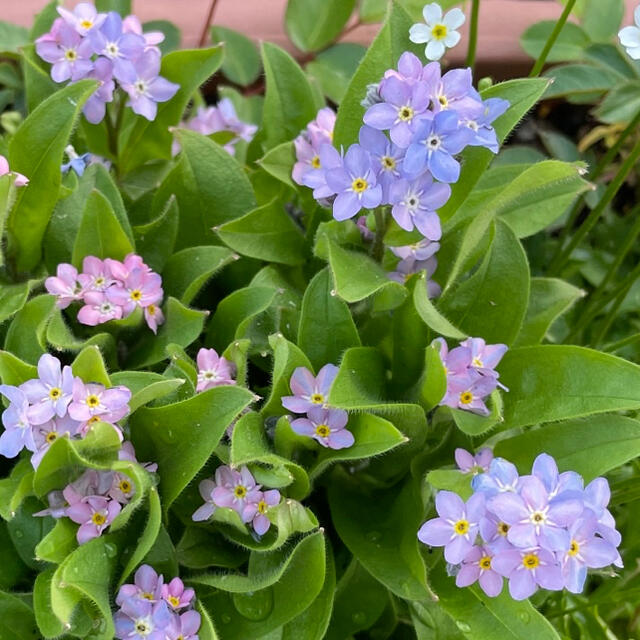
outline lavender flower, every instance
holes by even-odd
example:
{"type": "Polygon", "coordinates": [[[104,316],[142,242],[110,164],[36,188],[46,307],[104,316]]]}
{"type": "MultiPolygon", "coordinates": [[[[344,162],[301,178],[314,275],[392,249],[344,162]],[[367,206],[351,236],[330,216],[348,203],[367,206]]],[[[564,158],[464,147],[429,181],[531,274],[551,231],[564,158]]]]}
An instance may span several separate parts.
{"type": "Polygon", "coordinates": [[[66,514],[72,521],[81,525],[78,530],[76,536],[79,544],[83,544],[92,539],[101,535],[106,528],[110,525],[121,510],[121,505],[115,500],[108,499],[104,497],[92,496],[83,499],[80,501],[70,505],[66,510],[66,514]]]}
{"type": "Polygon", "coordinates": [[[478,529],[479,522],[485,508],[485,500],[483,495],[479,493],[473,495],[465,504],[456,493],[448,491],[441,491],[436,495],[435,504],[439,517],[429,520],[422,525],[418,533],[418,538],[425,544],[432,546],[444,546],[444,554],[446,561],[455,564],[462,562],[472,549],[478,529]]]}
{"type": "Polygon", "coordinates": [[[489,410],[486,406],[484,400],[496,387],[497,383],[495,379],[471,373],[463,376],[448,376],[447,383],[447,391],[443,399],[440,404],[454,408],[475,412],[481,415],[489,415],[489,410]]]}
{"type": "Polygon", "coordinates": [[[330,409],[318,406],[308,409],[306,418],[299,418],[292,421],[291,426],[294,432],[300,435],[311,437],[326,448],[335,449],[348,448],[354,444],[354,435],[345,428],[348,421],[348,415],[346,411],[339,409],[330,409]]]}
{"type": "Polygon", "coordinates": [[[415,43],[427,43],[425,50],[425,57],[430,60],[439,60],[444,54],[447,48],[451,48],[459,43],[461,36],[457,30],[465,23],[465,15],[460,9],[456,8],[449,11],[443,16],[442,8],[436,3],[432,3],[425,6],[423,10],[423,16],[426,24],[414,24],[410,30],[410,40],[415,43]]]}
{"type": "Polygon", "coordinates": [[[73,399],[68,408],[69,414],[73,419],[83,423],[95,417],[107,422],[115,423],[129,413],[128,403],[131,397],[131,391],[122,385],[106,389],[101,384],[85,384],[77,377],[73,383],[73,399]]]}
{"type": "Polygon", "coordinates": [[[328,185],[337,196],[333,205],[333,215],[336,220],[342,221],[354,217],[362,208],[373,209],[382,203],[382,186],[378,184],[371,157],[360,145],[354,144],[348,149],[341,167],[326,170],[326,181],[328,185]]]}
{"type": "Polygon", "coordinates": [[[0,438],[0,455],[9,458],[15,458],[24,447],[31,451],[36,451],[36,446],[28,415],[29,403],[26,395],[20,388],[8,385],[0,385],[0,393],[10,400],[11,404],[2,414],[2,422],[5,428],[0,438]]]}
{"type": "Polygon", "coordinates": [[[481,589],[490,597],[497,597],[502,590],[503,582],[502,576],[496,572],[492,565],[494,554],[493,550],[489,547],[485,546],[473,546],[463,559],[461,567],[456,576],[456,585],[459,587],[466,587],[478,581],[481,589]]]}
{"type": "Polygon", "coordinates": [[[201,624],[201,615],[196,611],[191,610],[175,616],[165,630],[167,640],[198,640],[198,634],[201,624]]]}
{"type": "Polygon", "coordinates": [[[315,119],[308,124],[307,129],[310,135],[323,140],[328,143],[332,143],[334,130],[336,121],[336,113],[333,109],[326,107],[319,110],[315,119]]]}
{"type": "Polygon", "coordinates": [[[63,419],[57,417],[46,422],[33,427],[33,436],[36,447],[34,454],[31,458],[31,462],[34,468],[38,467],[42,459],[53,443],[62,436],[75,436],[78,432],[78,423],[66,415],[63,419]]]}
{"type": "Polygon", "coordinates": [[[176,610],[183,609],[190,606],[194,600],[195,594],[194,590],[191,588],[185,588],[184,584],[180,578],[174,577],[167,585],[166,583],[162,585],[162,598],[165,600],[172,610],[176,610]]]}
{"type": "Polygon", "coordinates": [[[512,546],[507,537],[510,526],[501,520],[493,513],[487,511],[480,520],[479,527],[479,531],[482,539],[490,549],[496,552],[506,549],[511,549],[512,546]]]}
{"type": "Polygon", "coordinates": [[[164,582],[162,577],[150,565],[142,565],[137,570],[134,577],[134,583],[121,586],[116,598],[116,605],[121,606],[126,602],[136,599],[152,603],[157,603],[162,601],[163,586],[164,582]]]}
{"type": "Polygon", "coordinates": [[[165,36],[163,32],[157,31],[143,33],[142,25],[139,19],[134,15],[129,15],[124,18],[123,23],[123,33],[131,33],[142,36],[145,41],[145,51],[152,50],[159,55],[161,54],[160,50],[157,46],[165,40],[165,36]]]}
{"type": "Polygon", "coordinates": [[[165,319],[164,315],[161,308],[154,304],[150,304],[144,308],[144,317],[148,327],[152,330],[154,334],[157,334],[158,327],[164,323],[165,319]]]}
{"type": "Polygon", "coordinates": [[[338,373],[338,367],[332,364],[322,366],[316,378],[306,367],[299,367],[295,369],[290,381],[291,390],[295,395],[282,397],[282,403],[285,408],[295,413],[302,414],[317,406],[326,406],[331,386],[338,373]]]}
{"type": "Polygon", "coordinates": [[[509,591],[512,598],[516,600],[523,600],[531,596],[536,591],[538,586],[550,590],[560,590],[565,586],[561,568],[552,553],[544,549],[535,547],[530,549],[513,549],[500,552],[493,558],[492,566],[499,574],[509,579],[509,591]]]}
{"type": "Polygon", "coordinates": [[[490,464],[493,458],[493,453],[490,448],[486,447],[479,450],[475,456],[462,448],[456,448],[455,453],[455,460],[461,473],[472,473],[474,476],[482,472],[488,472],[490,464]]]}
{"type": "Polygon", "coordinates": [[[434,183],[430,174],[426,173],[412,181],[401,179],[391,185],[389,196],[390,201],[393,205],[392,215],[400,227],[408,231],[417,228],[423,236],[432,241],[439,241],[442,234],[440,220],[436,210],[444,205],[448,200],[451,194],[451,189],[448,184],[434,183]]]}
{"type": "Polygon", "coordinates": [[[470,367],[482,375],[495,378],[499,378],[499,374],[494,370],[508,349],[507,345],[503,344],[487,345],[482,338],[469,338],[459,344],[461,347],[469,349],[471,358],[470,367]]]}
{"type": "Polygon", "coordinates": [[[62,7],[58,7],[57,11],[67,25],[71,27],[81,36],[85,36],[95,28],[100,27],[107,17],[107,14],[102,14],[98,13],[94,5],[90,3],[79,3],[72,12],[62,7]]]}
{"type": "Polygon", "coordinates": [[[211,491],[211,496],[214,504],[219,507],[225,507],[234,509],[238,514],[242,516],[243,511],[247,504],[256,500],[259,491],[261,486],[257,484],[254,478],[246,466],[244,466],[238,471],[226,466],[221,466],[216,470],[215,477],[215,488],[211,491]]]}
{"type": "Polygon", "coordinates": [[[453,111],[443,111],[430,118],[421,120],[418,124],[410,145],[406,153],[403,168],[408,175],[415,176],[428,169],[436,180],[447,183],[457,182],[460,172],[460,163],[453,157],[462,151],[473,137],[473,132],[465,126],[460,127],[458,114],[453,111]]]}
{"type": "Polygon", "coordinates": [[[235,365],[231,362],[223,357],[218,355],[214,349],[209,349],[201,348],[197,354],[198,378],[196,392],[201,392],[211,388],[223,385],[233,385],[237,382],[232,378],[235,374],[235,365]]]}
{"type": "Polygon", "coordinates": [[[118,459],[121,460],[134,462],[140,464],[147,472],[153,473],[157,471],[158,466],[156,463],[146,462],[141,463],[137,460],[134,447],[132,443],[128,441],[122,443],[121,448],[118,454],[118,459]]]}
{"type": "Polygon", "coordinates": [[[149,50],[132,63],[136,78],[130,83],[122,83],[122,87],[129,95],[128,103],[136,114],[141,115],[152,122],[155,118],[157,113],[157,103],[165,102],[171,99],[179,89],[179,85],[171,82],[160,76],[160,57],[154,50],[149,50]]]}
{"type": "Polygon", "coordinates": [[[378,183],[382,186],[383,194],[383,202],[389,202],[390,198],[389,193],[392,186],[401,176],[401,169],[404,156],[404,150],[392,143],[382,131],[377,130],[365,125],[360,129],[359,136],[359,142],[362,148],[369,152],[374,162],[374,167],[378,183]]]}
{"type": "Polygon", "coordinates": [[[307,168],[303,166],[304,162],[302,155],[299,162],[294,167],[295,171],[298,166],[296,175],[299,179],[301,184],[312,189],[314,198],[319,202],[323,202],[335,194],[335,190],[331,188],[327,182],[327,171],[334,169],[340,169],[343,164],[343,157],[331,144],[322,144],[315,155],[309,160],[311,167],[307,168]]]}
{"type": "Polygon", "coordinates": [[[474,111],[470,110],[468,112],[461,115],[461,124],[467,127],[473,131],[474,137],[467,143],[471,146],[482,146],[497,154],[499,148],[499,143],[495,129],[491,126],[494,121],[506,112],[510,105],[508,101],[497,98],[491,98],[483,102],[480,102],[474,111]]]}
{"type": "Polygon", "coordinates": [[[127,504],[135,494],[135,487],[129,476],[123,473],[114,473],[111,487],[106,495],[122,504],[127,504]]]}
{"type": "MultiPolygon", "coordinates": [[[[98,124],[104,119],[106,112],[106,104],[113,101],[113,95],[115,88],[115,83],[113,80],[113,66],[111,61],[102,57],[97,59],[91,72],[87,74],[87,77],[100,81],[100,85],[96,91],[88,98],[83,108],[83,112],[87,120],[93,124],[98,124]]],[[[84,154],[79,158],[71,159],[69,165],[62,165],[62,171],[65,172],[65,167],[73,168],[78,175],[82,175],[85,167],[89,164],[91,154],[84,154]]]]}
{"type": "Polygon", "coordinates": [[[242,513],[243,522],[250,523],[257,534],[262,536],[269,530],[271,523],[266,514],[270,508],[279,504],[281,497],[279,490],[272,489],[264,492],[260,491],[255,496],[255,500],[247,504],[242,513]]]}
{"type": "Polygon", "coordinates": [[[502,458],[495,458],[490,462],[488,472],[477,475],[472,480],[472,487],[474,491],[481,492],[485,494],[488,498],[504,492],[509,492],[514,493],[518,490],[520,478],[516,467],[510,462],[502,458]]]}
{"type": "MultiPolygon", "coordinates": [[[[583,497],[585,508],[595,515],[597,522],[597,531],[604,539],[617,547],[621,542],[621,534],[616,530],[615,521],[607,507],[609,503],[611,495],[609,484],[605,478],[599,477],[588,484],[584,490],[583,497]]],[[[618,566],[622,566],[621,560],[614,563],[618,566]]]]}
{"type": "Polygon", "coordinates": [[[130,599],[123,602],[120,609],[114,617],[116,637],[125,640],[166,640],[167,630],[173,621],[173,617],[165,602],[152,603],[146,600],[130,599]]]}
{"type": "Polygon", "coordinates": [[[399,58],[397,69],[390,69],[386,71],[383,79],[382,84],[390,77],[394,77],[411,85],[421,82],[423,79],[424,68],[422,63],[417,56],[410,52],[406,51],[399,58]]]}
{"type": "Polygon", "coordinates": [[[432,110],[436,113],[446,110],[455,110],[460,119],[480,114],[484,109],[479,95],[472,86],[472,72],[470,68],[462,69],[454,69],[441,76],[441,65],[435,61],[425,67],[423,77],[429,88],[429,95],[432,102],[432,110]]]}
{"type": "Polygon", "coordinates": [[[216,483],[211,479],[205,479],[199,483],[199,490],[201,497],[206,502],[192,514],[192,520],[196,522],[206,521],[212,516],[216,509],[216,506],[213,500],[213,491],[216,487],[216,483]]]}
{"type": "Polygon", "coordinates": [[[395,144],[402,148],[407,148],[412,140],[416,124],[427,112],[429,105],[429,97],[427,87],[424,83],[409,84],[395,77],[388,77],[381,85],[380,94],[384,102],[372,105],[366,112],[363,119],[365,124],[375,129],[382,130],[389,130],[391,139],[395,144]]]}
{"type": "Polygon", "coordinates": [[[404,284],[411,275],[424,271],[426,276],[426,280],[425,284],[429,298],[434,298],[441,294],[441,286],[431,279],[437,268],[437,259],[433,256],[425,260],[417,260],[412,257],[405,258],[398,262],[394,271],[388,273],[388,277],[392,280],[404,284]]]}
{"type": "Polygon", "coordinates": [[[59,25],[53,39],[45,38],[39,38],[36,42],[36,51],[41,58],[52,65],[51,76],[54,81],[59,83],[69,80],[74,82],[87,76],[93,70],[93,62],[91,61],[92,49],[90,42],[79,34],[74,27],[65,23],[59,25]]]}

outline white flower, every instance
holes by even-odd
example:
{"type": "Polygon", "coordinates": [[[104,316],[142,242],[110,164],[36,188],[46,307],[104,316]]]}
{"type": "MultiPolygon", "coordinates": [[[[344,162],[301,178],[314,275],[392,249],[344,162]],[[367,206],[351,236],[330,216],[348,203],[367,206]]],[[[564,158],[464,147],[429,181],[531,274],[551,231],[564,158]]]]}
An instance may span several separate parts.
{"type": "Polygon", "coordinates": [[[620,30],[618,34],[620,42],[626,49],[628,54],[633,60],[640,60],[640,5],[635,9],[634,18],[636,26],[628,26],[620,30]]]}
{"type": "Polygon", "coordinates": [[[414,24],[410,29],[409,35],[412,42],[417,43],[427,43],[425,51],[426,58],[430,60],[439,60],[445,52],[446,48],[452,48],[459,42],[461,37],[457,29],[465,23],[465,15],[458,7],[449,11],[443,16],[442,8],[436,2],[424,6],[423,14],[426,24],[414,24]]]}

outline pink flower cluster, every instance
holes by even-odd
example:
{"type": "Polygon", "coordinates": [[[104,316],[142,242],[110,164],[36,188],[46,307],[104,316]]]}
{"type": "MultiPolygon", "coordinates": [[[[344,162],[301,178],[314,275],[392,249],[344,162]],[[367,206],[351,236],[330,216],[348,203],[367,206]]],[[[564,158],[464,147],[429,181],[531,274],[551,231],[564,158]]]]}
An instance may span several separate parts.
{"type": "Polygon", "coordinates": [[[81,440],[87,435],[93,423],[99,421],[111,424],[122,441],[122,433],[117,423],[129,414],[130,390],[122,385],[107,389],[101,384],[87,383],[73,374],[70,366],[61,367],[60,359],[45,353],[38,362],[38,378],[29,380],[18,386],[0,385],[0,393],[10,400],[10,406],[3,412],[2,421],[5,429],[0,438],[0,455],[14,459],[24,447],[33,453],[31,460],[36,469],[46,452],[57,439],[64,436],[81,440]]]}
{"type": "MultiPolygon", "coordinates": [[[[122,507],[130,501],[136,490],[130,477],[122,472],[110,471],[86,470],[80,477],[60,491],[54,491],[48,494],[49,508],[33,515],[40,516],[50,516],[56,519],[67,517],[79,525],[76,535],[79,544],[83,544],[92,539],[100,536],[121,511],[122,507]]],[[[119,453],[119,459],[137,462],[133,445],[129,442],[124,442],[119,453]]],[[[156,471],[158,465],[145,463],[144,467],[151,472],[156,471]]]]}
{"type": "Polygon", "coordinates": [[[489,411],[485,404],[485,400],[498,386],[507,391],[509,390],[498,381],[499,373],[494,370],[509,347],[503,344],[487,345],[482,338],[468,338],[457,347],[449,351],[446,341],[442,338],[438,338],[433,342],[439,349],[441,358],[447,377],[447,387],[446,394],[439,404],[458,409],[462,409],[482,415],[488,415],[489,411]]]}
{"type": "Polygon", "coordinates": [[[278,490],[263,490],[246,466],[236,470],[224,465],[217,468],[214,479],[204,479],[199,486],[200,493],[205,503],[192,514],[193,521],[206,521],[212,516],[216,509],[220,507],[233,509],[239,514],[243,522],[251,525],[256,534],[263,535],[267,532],[271,524],[267,514],[270,508],[279,504],[281,496],[278,490]]]}
{"type": "Polygon", "coordinates": [[[80,323],[91,326],[128,317],[138,308],[142,309],[147,324],[155,334],[158,328],[164,321],[164,316],[160,308],[163,299],[162,278],[145,264],[139,255],[129,253],[122,262],[109,258],[102,260],[93,256],[86,256],[83,261],[83,269],[80,274],[71,264],[63,263],[57,266],[57,275],[46,279],[45,286],[49,293],[56,296],[58,308],[63,309],[69,306],[72,302],[81,301],[85,305],[79,310],[77,318],[80,323]]]}
{"type": "Polygon", "coordinates": [[[234,380],[235,370],[235,365],[224,357],[218,355],[214,349],[201,348],[197,355],[197,362],[198,370],[196,392],[201,392],[218,386],[227,385],[235,385],[236,381],[234,380]]]}

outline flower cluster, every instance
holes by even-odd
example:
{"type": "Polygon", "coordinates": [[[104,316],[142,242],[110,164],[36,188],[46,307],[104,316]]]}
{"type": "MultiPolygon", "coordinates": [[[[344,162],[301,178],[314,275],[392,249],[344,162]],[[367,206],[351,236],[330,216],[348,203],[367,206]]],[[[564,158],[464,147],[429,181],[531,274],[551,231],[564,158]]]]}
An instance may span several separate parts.
{"type": "Polygon", "coordinates": [[[169,101],[180,87],[160,76],[161,53],[157,46],[164,38],[163,34],[158,32],[143,34],[141,24],[135,16],[128,16],[123,20],[117,12],[98,13],[94,5],[89,3],[79,3],[72,12],[62,7],[57,8],[60,17],[55,20],[50,31],[36,40],[36,51],[41,58],[52,65],[51,76],[54,81],[60,83],[67,81],[75,82],[85,78],[91,78],[100,81],[100,86],[87,101],[83,109],[85,116],[89,122],[96,124],[102,121],[106,112],[106,104],[113,101],[117,82],[128,95],[128,104],[135,113],[153,121],[157,113],[157,103],[169,101]]]}
{"type": "Polygon", "coordinates": [[[233,377],[235,374],[235,365],[224,357],[218,355],[214,349],[201,348],[198,353],[196,359],[198,370],[196,392],[201,392],[214,387],[225,385],[235,385],[236,383],[233,377]]]}
{"type": "Polygon", "coordinates": [[[58,264],[57,275],[46,279],[45,286],[48,292],[57,297],[57,306],[61,309],[67,308],[72,302],[82,301],[84,305],[79,311],[77,318],[80,323],[91,326],[128,317],[138,308],[142,309],[147,324],[155,334],[158,328],[164,321],[164,316],[160,308],[163,299],[162,278],[145,264],[140,256],[130,253],[122,262],[108,258],[103,260],[93,256],[86,256],[83,261],[83,269],[80,274],[75,267],[66,263],[58,264]]]}
{"type": "Polygon", "coordinates": [[[454,69],[442,75],[439,63],[433,62],[423,67],[416,55],[406,52],[399,59],[398,70],[390,69],[367,102],[368,106],[357,144],[351,145],[343,156],[331,144],[334,117],[324,109],[295,142],[298,161],[293,169],[293,177],[296,182],[314,189],[314,197],[322,203],[333,197],[333,217],[339,221],[354,217],[362,209],[373,209],[382,205],[391,205],[391,213],[397,224],[408,232],[417,229],[428,240],[436,242],[441,239],[441,224],[436,211],[448,201],[451,191],[450,184],[459,180],[460,164],[456,157],[466,146],[483,146],[497,153],[498,141],[492,122],[508,108],[509,102],[497,98],[483,101],[472,85],[471,69],[454,69]]]}
{"type": "Polygon", "coordinates": [[[285,408],[297,414],[307,414],[291,421],[291,427],[298,435],[310,437],[326,448],[335,449],[341,449],[351,447],[354,443],[354,436],[346,427],[348,420],[348,415],[345,410],[328,407],[329,392],[338,372],[338,368],[332,364],[327,364],[321,368],[316,378],[305,366],[296,368],[290,380],[290,388],[294,395],[282,397],[282,403],[285,408]]]}
{"type": "Polygon", "coordinates": [[[6,175],[10,174],[15,176],[15,180],[14,183],[16,187],[22,187],[28,185],[29,179],[23,175],[19,173],[11,171],[9,165],[8,161],[4,155],[0,155],[0,177],[6,175]]]}
{"type": "Polygon", "coordinates": [[[280,492],[274,489],[263,491],[262,485],[258,484],[248,468],[244,465],[239,471],[225,465],[216,468],[215,478],[203,480],[198,487],[205,504],[193,513],[192,519],[197,522],[209,520],[218,507],[230,508],[237,512],[245,524],[250,524],[257,535],[262,536],[269,530],[271,523],[267,515],[270,508],[279,504],[281,499],[280,492]]]}
{"type": "MultiPolygon", "coordinates": [[[[221,132],[228,132],[234,136],[231,140],[224,144],[224,149],[231,155],[235,155],[235,147],[240,140],[251,142],[258,128],[256,125],[240,121],[232,101],[228,98],[224,98],[215,106],[199,107],[195,116],[181,124],[182,127],[199,133],[206,136],[221,132]]],[[[176,141],[173,146],[174,155],[180,151],[180,144],[176,141]]]]}
{"type": "Polygon", "coordinates": [[[194,610],[195,594],[193,588],[186,588],[180,578],[175,577],[168,583],[164,583],[164,577],[148,565],[143,565],[136,571],[133,584],[124,584],[117,593],[116,604],[120,607],[114,616],[116,638],[123,640],[198,640],[198,634],[201,624],[201,615],[194,610]]]}
{"type": "Polygon", "coordinates": [[[130,390],[122,385],[107,389],[102,384],[88,383],[73,375],[70,365],[62,367],[59,358],[44,353],[37,364],[38,378],[29,380],[18,386],[0,385],[0,393],[10,401],[10,406],[2,413],[2,420],[5,430],[0,437],[0,454],[8,458],[14,458],[25,448],[33,453],[31,460],[35,469],[53,442],[63,436],[80,439],[86,436],[93,423],[99,421],[111,424],[122,441],[122,433],[117,423],[129,414],[130,390]]]}
{"type": "Polygon", "coordinates": [[[438,491],[434,503],[439,517],[424,522],[417,535],[423,543],[433,546],[443,546],[446,562],[456,566],[456,585],[463,588],[477,582],[488,596],[495,597],[502,591],[503,577],[508,579],[510,595],[517,600],[527,599],[539,588],[558,591],[564,588],[573,593],[582,593],[589,568],[603,568],[613,564],[621,568],[622,562],[617,548],[622,540],[608,507],[610,496],[609,484],[605,478],[596,478],[585,487],[583,477],[572,471],[559,473],[555,460],[547,454],[541,454],[534,461],[531,475],[520,476],[512,463],[500,458],[491,460],[488,470],[474,476],[472,482],[473,494],[465,503],[455,492],[438,491]]]}
{"type": "Polygon", "coordinates": [[[455,408],[470,411],[483,415],[488,415],[489,411],[484,402],[487,396],[498,387],[508,391],[498,380],[499,376],[495,369],[508,348],[505,344],[487,345],[482,338],[468,338],[457,347],[449,351],[446,341],[442,338],[437,338],[434,342],[438,347],[447,378],[447,387],[446,394],[439,404],[455,408]]]}

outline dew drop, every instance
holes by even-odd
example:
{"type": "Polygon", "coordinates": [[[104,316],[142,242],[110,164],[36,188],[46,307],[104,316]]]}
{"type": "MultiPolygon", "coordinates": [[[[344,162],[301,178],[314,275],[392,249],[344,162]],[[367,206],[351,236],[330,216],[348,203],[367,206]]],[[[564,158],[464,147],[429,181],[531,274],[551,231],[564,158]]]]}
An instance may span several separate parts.
{"type": "Polygon", "coordinates": [[[259,621],[268,617],[273,609],[273,595],[272,588],[271,587],[254,592],[238,593],[232,596],[235,607],[242,616],[250,620],[259,621]]]}
{"type": "Polygon", "coordinates": [[[111,558],[115,557],[117,553],[117,549],[115,545],[110,543],[106,543],[105,546],[105,551],[107,556],[111,558]]]}
{"type": "Polygon", "coordinates": [[[366,621],[366,614],[363,612],[357,612],[353,614],[352,615],[352,619],[355,624],[360,625],[364,624],[366,621]]]}
{"type": "Polygon", "coordinates": [[[380,532],[378,531],[371,531],[366,534],[366,538],[370,541],[372,542],[376,542],[380,540],[382,536],[380,532]]]}
{"type": "Polygon", "coordinates": [[[14,532],[15,537],[19,539],[23,537],[24,535],[23,531],[19,529],[16,529],[14,532]]]}
{"type": "Polygon", "coordinates": [[[525,611],[521,611],[523,612],[519,612],[518,616],[522,622],[526,624],[530,622],[530,614],[525,611]]]}
{"type": "Polygon", "coordinates": [[[231,623],[231,616],[230,616],[227,614],[223,614],[221,617],[223,623],[228,624],[230,621],[231,623]]]}
{"type": "Polygon", "coordinates": [[[463,633],[467,633],[471,632],[471,628],[469,624],[463,621],[455,621],[456,625],[463,633]]]}
{"type": "Polygon", "coordinates": [[[335,297],[337,293],[335,289],[331,289],[333,290],[330,290],[330,295],[334,297],[335,297]]]}

